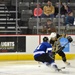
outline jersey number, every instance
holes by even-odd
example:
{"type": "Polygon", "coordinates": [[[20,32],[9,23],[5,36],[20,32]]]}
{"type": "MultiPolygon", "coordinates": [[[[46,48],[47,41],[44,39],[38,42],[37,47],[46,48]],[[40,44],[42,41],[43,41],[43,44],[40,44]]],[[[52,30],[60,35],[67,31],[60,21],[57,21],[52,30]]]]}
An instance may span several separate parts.
{"type": "Polygon", "coordinates": [[[36,48],[39,49],[40,49],[41,44],[36,48]]]}

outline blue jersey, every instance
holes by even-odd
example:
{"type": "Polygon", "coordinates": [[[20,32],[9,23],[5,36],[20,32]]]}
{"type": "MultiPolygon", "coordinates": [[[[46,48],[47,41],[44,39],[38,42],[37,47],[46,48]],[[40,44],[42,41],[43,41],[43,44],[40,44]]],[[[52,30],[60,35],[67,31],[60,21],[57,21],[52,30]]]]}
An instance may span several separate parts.
{"type": "Polygon", "coordinates": [[[42,43],[38,46],[37,47],[34,51],[34,57],[40,56],[40,55],[44,53],[48,53],[52,51],[52,47],[48,42],[44,42],[42,43]]]}

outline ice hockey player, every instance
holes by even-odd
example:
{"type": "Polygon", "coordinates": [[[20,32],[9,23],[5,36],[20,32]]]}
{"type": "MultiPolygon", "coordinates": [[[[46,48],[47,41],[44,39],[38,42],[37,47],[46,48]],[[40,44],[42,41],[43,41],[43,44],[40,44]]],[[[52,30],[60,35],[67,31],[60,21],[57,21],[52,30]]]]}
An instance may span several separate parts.
{"type": "Polygon", "coordinates": [[[54,31],[53,34],[52,32],[50,36],[51,40],[50,38],[50,43],[52,46],[52,51],[54,60],[55,58],[55,53],[59,53],[57,54],[62,57],[62,60],[65,64],[70,65],[69,61],[68,63],[67,61],[65,53],[62,51],[65,47],[62,47],[59,40],[63,37],[67,38],[69,42],[70,44],[73,40],[70,36],[66,37],[66,35],[64,34],[60,35],[55,33],[54,31]],[[60,49],[61,49],[61,50],[60,51],[60,49]]]}
{"type": "Polygon", "coordinates": [[[47,66],[51,66],[55,71],[59,71],[62,70],[58,68],[54,61],[54,59],[52,59],[51,55],[52,57],[51,53],[52,55],[52,46],[50,45],[48,37],[44,37],[43,40],[43,42],[39,44],[35,50],[34,49],[34,53],[33,51],[35,61],[42,62],[42,63],[46,63],[47,66]]]}

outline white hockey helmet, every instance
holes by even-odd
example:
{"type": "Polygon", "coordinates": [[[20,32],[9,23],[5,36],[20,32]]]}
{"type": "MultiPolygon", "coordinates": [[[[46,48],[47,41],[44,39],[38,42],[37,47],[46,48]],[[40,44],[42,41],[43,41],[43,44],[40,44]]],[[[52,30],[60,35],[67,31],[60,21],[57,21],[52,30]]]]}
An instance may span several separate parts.
{"type": "Polygon", "coordinates": [[[54,32],[53,31],[50,35],[51,38],[55,38],[57,34],[54,32]]]}

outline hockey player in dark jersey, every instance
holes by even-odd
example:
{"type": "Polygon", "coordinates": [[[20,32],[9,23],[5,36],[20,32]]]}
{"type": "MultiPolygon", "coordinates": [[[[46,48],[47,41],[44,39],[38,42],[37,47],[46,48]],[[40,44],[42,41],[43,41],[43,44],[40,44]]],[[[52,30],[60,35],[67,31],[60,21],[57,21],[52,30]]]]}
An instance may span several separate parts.
{"type": "Polygon", "coordinates": [[[47,66],[51,66],[54,70],[59,71],[61,70],[59,69],[58,68],[56,64],[55,63],[53,58],[52,60],[52,46],[50,45],[48,37],[44,37],[43,40],[43,42],[39,44],[35,50],[34,51],[34,59],[39,62],[46,63],[47,66]]]}
{"type": "MultiPolygon", "coordinates": [[[[52,52],[54,56],[53,57],[55,60],[55,53],[57,52],[59,56],[61,56],[64,63],[68,65],[70,65],[69,61],[68,63],[67,61],[65,53],[62,51],[65,47],[62,47],[59,40],[63,37],[67,38],[65,37],[67,36],[65,34],[61,35],[55,33],[51,33],[51,34],[50,38],[51,36],[50,43],[51,45],[52,43],[52,52]],[[61,49],[58,53],[59,48],[61,48],[61,49]],[[56,37],[53,37],[54,36],[56,37]]],[[[67,40],[70,42],[72,42],[72,38],[71,37],[66,39],[69,39],[67,40]]]]}

